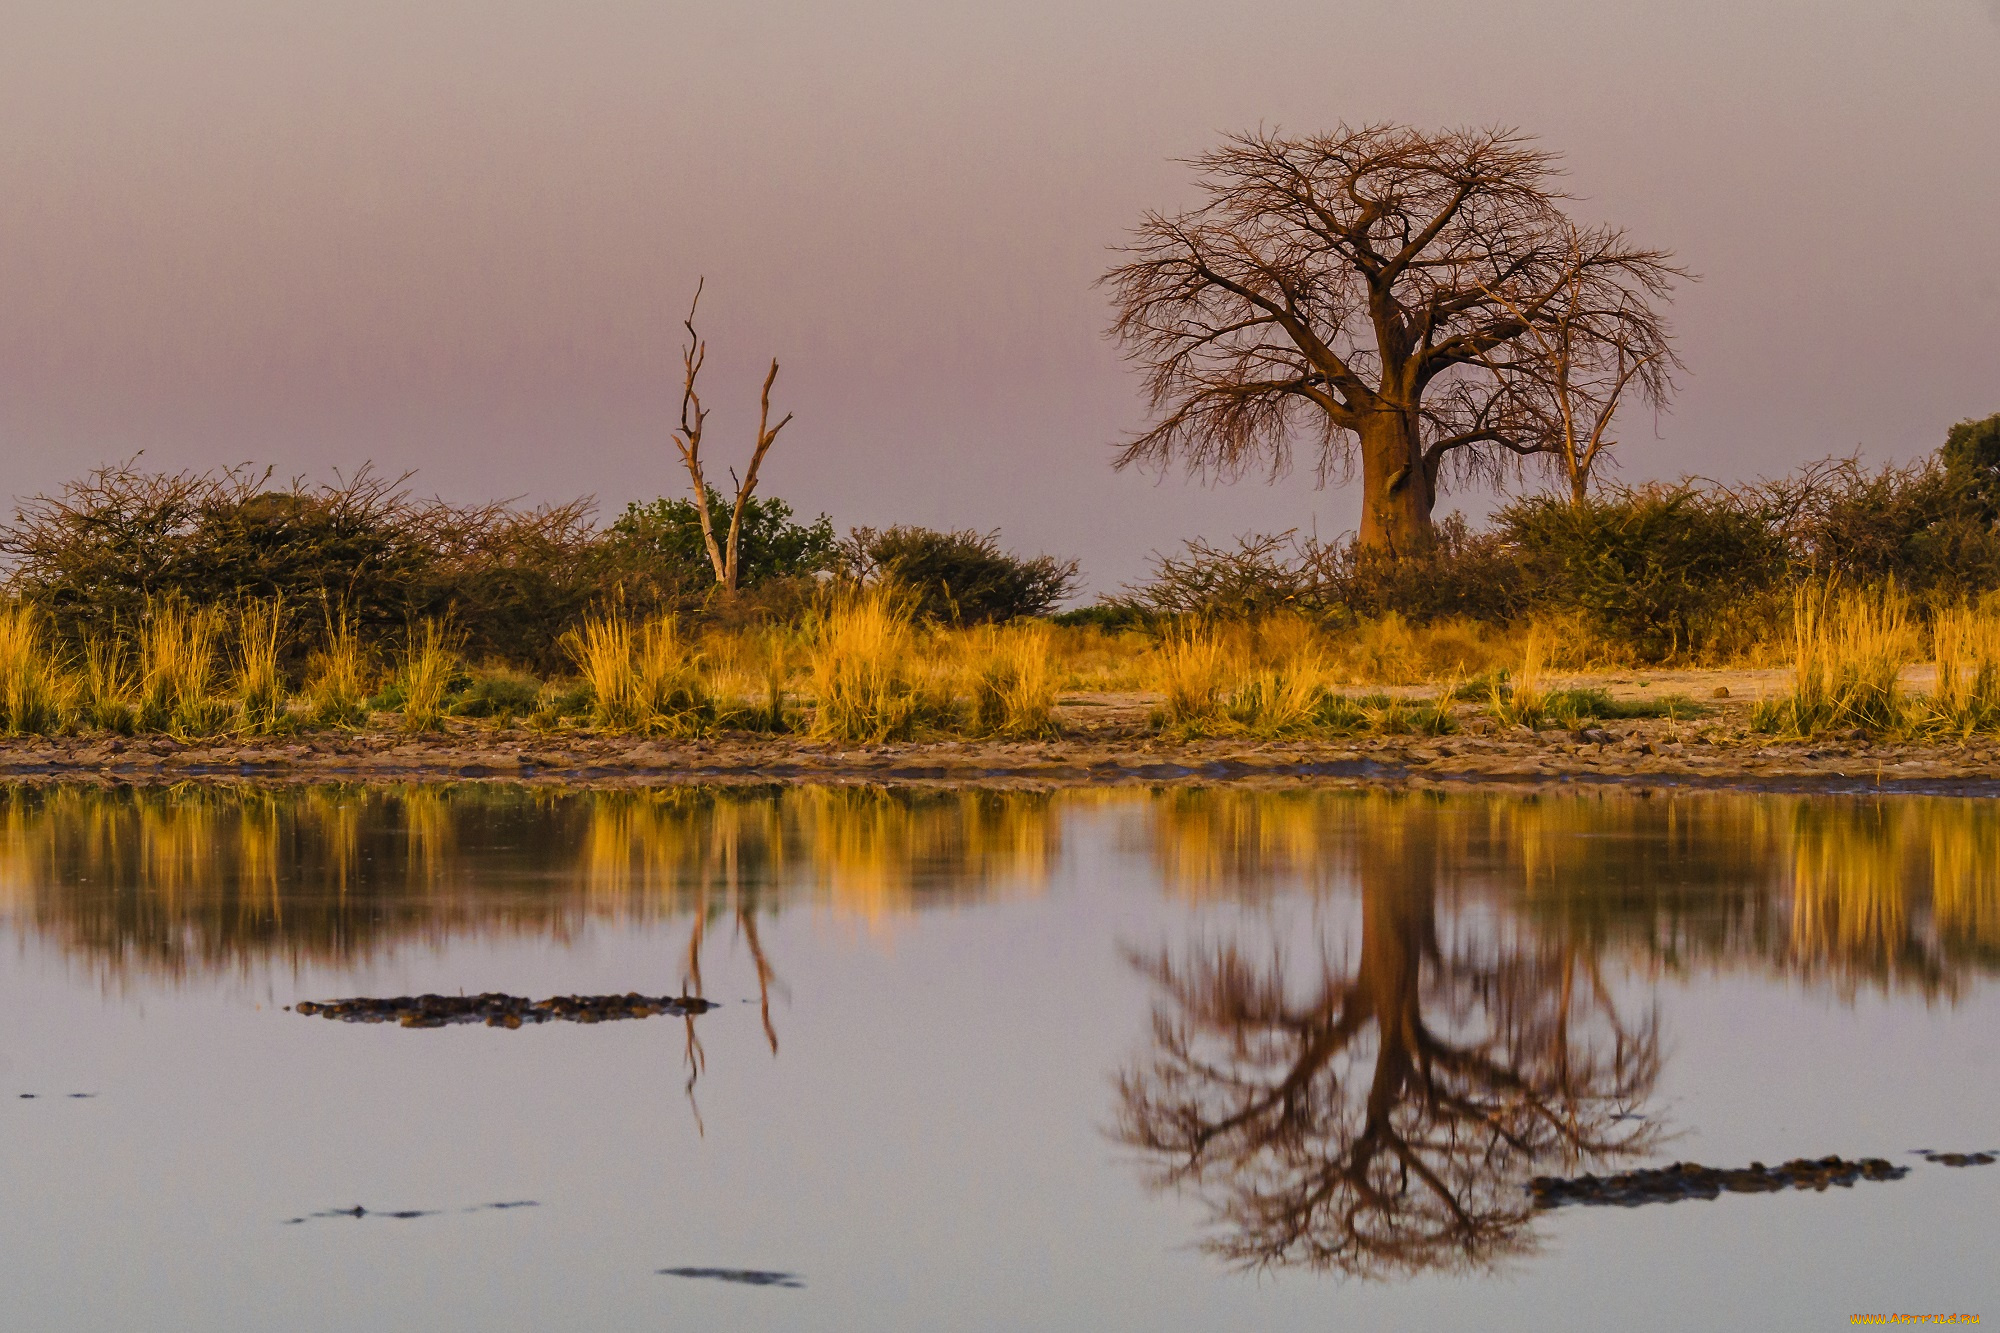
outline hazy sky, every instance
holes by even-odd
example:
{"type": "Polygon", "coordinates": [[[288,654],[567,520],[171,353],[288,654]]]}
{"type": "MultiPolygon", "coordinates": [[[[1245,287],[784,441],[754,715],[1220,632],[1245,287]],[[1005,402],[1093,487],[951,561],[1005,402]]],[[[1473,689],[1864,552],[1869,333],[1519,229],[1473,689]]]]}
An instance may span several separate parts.
{"type": "Polygon", "coordinates": [[[1191,199],[1182,158],[1259,122],[1303,131],[1368,120],[1521,125],[1566,154],[1579,214],[1619,222],[1703,275],[1673,307],[1689,376],[1658,437],[1635,417],[1623,473],[1751,476],[1854,447],[1879,460],[1928,450],[1953,420],[2000,410],[2000,0],[1533,0],[1466,2],[1029,0],[971,6],[898,0],[683,4],[657,0],[183,0],[179,4],[13,0],[0,11],[0,497],[30,494],[137,449],[161,467],[256,459],[316,475],[371,459],[452,498],[598,496],[607,508],[678,486],[667,432],[678,401],[678,320],[703,273],[712,451],[718,465],[746,453],[762,364],[783,359],[778,402],[798,415],[767,464],[766,489],[839,522],[999,527],[1010,546],[1079,555],[1099,588],[1140,575],[1151,549],[1256,528],[1353,526],[1353,498],[1302,476],[1216,488],[1110,470],[1113,444],[1144,421],[1134,375],[1102,337],[1106,301],[1091,285],[1140,211],[1191,199]]]}

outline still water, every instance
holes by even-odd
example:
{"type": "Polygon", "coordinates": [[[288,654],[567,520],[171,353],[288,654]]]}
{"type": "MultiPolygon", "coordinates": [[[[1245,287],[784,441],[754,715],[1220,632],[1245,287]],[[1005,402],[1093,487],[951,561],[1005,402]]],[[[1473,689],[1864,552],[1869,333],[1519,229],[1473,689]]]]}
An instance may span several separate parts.
{"type": "Polygon", "coordinates": [[[474,787],[0,791],[0,1316],[7,1329],[820,1329],[1833,1328],[1867,1312],[2000,1314],[2000,1166],[1948,1169],[1911,1151],[2000,1149],[2000,807],[1983,800],[1606,791],[1556,796],[1295,790],[549,792],[474,787]],[[1533,1209],[1528,1179],[1687,1160],[1727,1167],[1833,1153],[1911,1165],[1904,1180],[1632,1208],[1533,1209]],[[288,1011],[300,999],[482,993],[698,995],[720,1003],[700,1017],[435,1029],[337,1023],[288,1011]]]}

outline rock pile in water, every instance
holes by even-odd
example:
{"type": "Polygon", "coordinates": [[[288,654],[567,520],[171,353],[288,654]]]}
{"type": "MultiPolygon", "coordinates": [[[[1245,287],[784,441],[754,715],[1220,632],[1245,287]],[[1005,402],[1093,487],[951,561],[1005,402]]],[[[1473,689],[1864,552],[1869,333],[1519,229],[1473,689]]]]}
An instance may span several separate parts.
{"type": "Polygon", "coordinates": [[[1714,1199],[1724,1192],[1762,1193],[1794,1188],[1822,1191],[1831,1186],[1851,1187],[1857,1180],[1882,1181],[1901,1179],[1910,1169],[1876,1157],[1849,1161],[1834,1155],[1816,1159],[1795,1159],[1773,1168],[1756,1161],[1744,1168],[1716,1168],[1693,1163],[1677,1163],[1667,1167],[1634,1171],[1601,1177],[1589,1174],[1572,1178],[1537,1176],[1527,1186],[1537,1208],[1553,1208],[1568,1204],[1634,1206],[1650,1203],[1669,1203],[1687,1199],[1714,1199]]]}
{"type": "Polygon", "coordinates": [[[406,1027],[428,1028],[483,1022],[489,1026],[513,1028],[556,1020],[587,1023],[658,1016],[687,1016],[706,1012],[716,1005],[700,997],[647,996],[636,993],[600,996],[558,996],[538,1001],[500,993],[487,993],[474,996],[447,996],[431,994],[390,998],[358,998],[325,1002],[302,1001],[293,1007],[295,1012],[348,1022],[381,1023],[395,1021],[406,1027]]]}

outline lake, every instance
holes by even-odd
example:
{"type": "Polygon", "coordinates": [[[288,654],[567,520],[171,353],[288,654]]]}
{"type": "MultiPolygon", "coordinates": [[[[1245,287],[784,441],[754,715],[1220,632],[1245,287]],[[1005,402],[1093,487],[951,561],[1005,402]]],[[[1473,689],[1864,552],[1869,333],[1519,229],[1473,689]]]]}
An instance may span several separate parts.
{"type": "Polygon", "coordinates": [[[457,787],[0,788],[0,1323],[19,1329],[817,1329],[1832,1328],[1861,1313],[1999,1313],[2000,1165],[1948,1167],[1916,1152],[2000,1150],[2000,808],[1993,800],[1603,789],[1535,793],[1188,787],[1006,791],[827,787],[565,792],[468,783],[457,787]],[[1624,1207],[1536,1208],[1529,1181],[1694,1162],[1726,1168],[1832,1155],[1893,1161],[1902,1178],[1624,1207]],[[485,994],[705,996],[712,1010],[609,1021],[429,1026],[335,1021],[290,1009],[303,1000],[485,994]]]}

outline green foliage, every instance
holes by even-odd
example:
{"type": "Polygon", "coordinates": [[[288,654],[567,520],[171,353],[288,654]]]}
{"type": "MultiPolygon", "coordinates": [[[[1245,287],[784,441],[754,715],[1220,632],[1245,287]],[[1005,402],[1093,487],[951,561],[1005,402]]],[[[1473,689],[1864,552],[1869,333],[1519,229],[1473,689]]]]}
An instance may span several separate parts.
{"type": "Polygon", "coordinates": [[[1662,661],[1708,645],[1727,633],[1729,612],[1776,585],[1786,571],[1785,550],[1779,535],[1755,512],[1724,493],[1687,484],[1614,489],[1579,503],[1552,496],[1528,497],[1505,507],[1495,520],[1519,556],[1537,602],[1552,609],[1584,614],[1602,638],[1625,644],[1642,660],[1662,661]]]}
{"type": "Polygon", "coordinates": [[[1982,419],[1961,421],[1952,426],[1939,453],[1939,460],[1947,477],[1970,502],[1980,516],[1989,522],[2000,516],[2000,412],[1982,419]]]}
{"type": "MultiPolygon", "coordinates": [[[[717,582],[701,529],[698,508],[690,498],[659,498],[644,504],[631,504],[612,525],[607,536],[622,553],[635,557],[666,585],[687,589],[705,589],[717,582]]],[[[811,525],[793,522],[793,510],[782,498],[753,496],[746,502],[739,540],[739,586],[747,588],[771,579],[809,576],[834,566],[838,544],[831,521],[823,512],[811,525]]],[[[717,544],[725,546],[733,502],[710,486],[707,497],[717,544]]]]}
{"type": "Polygon", "coordinates": [[[470,672],[470,681],[453,699],[449,711],[453,716],[496,719],[507,721],[532,713],[540,700],[542,685],[535,677],[518,672],[495,670],[470,672]]]}
{"type": "Polygon", "coordinates": [[[1027,560],[1004,551],[998,546],[998,533],[966,530],[946,532],[911,526],[897,526],[886,529],[856,528],[842,551],[847,572],[865,582],[880,580],[896,584],[910,595],[918,618],[949,624],[999,623],[1018,617],[1046,614],[1073,592],[1079,576],[1077,562],[1044,555],[1027,560]]]}
{"type": "Polygon", "coordinates": [[[222,606],[248,599],[281,599],[288,612],[285,642],[301,645],[300,622],[345,616],[371,640],[385,637],[415,619],[447,617],[464,627],[468,650],[533,663],[556,658],[555,639],[591,601],[605,597],[617,574],[598,554],[588,501],[521,511],[500,504],[465,508],[414,498],[402,478],[384,479],[363,468],[350,479],[270,489],[271,473],[242,467],[207,473],[155,474],[128,463],[102,468],[50,495],[30,499],[0,533],[0,550],[13,558],[13,588],[48,611],[60,640],[73,644],[137,625],[161,598],[196,606],[222,606]]]}

